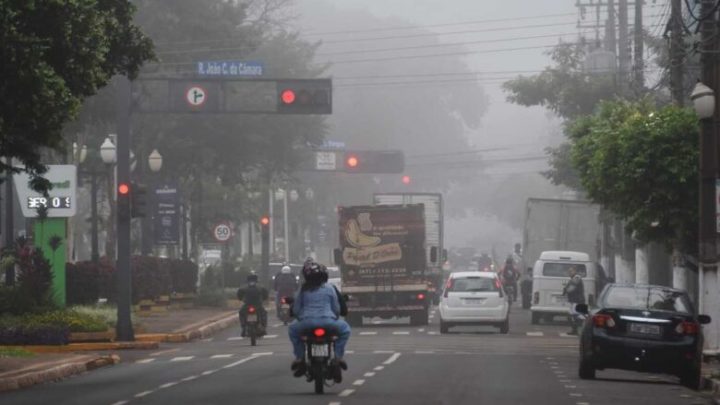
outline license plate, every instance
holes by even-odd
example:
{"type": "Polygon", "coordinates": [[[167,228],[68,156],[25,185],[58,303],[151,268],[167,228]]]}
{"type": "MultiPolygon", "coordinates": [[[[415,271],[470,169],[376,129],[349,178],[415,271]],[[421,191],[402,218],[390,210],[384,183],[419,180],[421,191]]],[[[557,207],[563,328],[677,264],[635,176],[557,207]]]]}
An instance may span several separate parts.
{"type": "Polygon", "coordinates": [[[257,314],[248,314],[247,317],[247,321],[250,322],[257,322],[258,320],[257,314]]]}
{"type": "Polygon", "coordinates": [[[324,344],[320,345],[314,344],[311,348],[311,352],[312,356],[317,357],[328,357],[329,355],[329,350],[328,345],[324,344]]]}
{"type": "Polygon", "coordinates": [[[557,304],[563,304],[567,303],[567,298],[564,296],[553,296],[553,302],[557,304]]]}
{"type": "Polygon", "coordinates": [[[657,325],[638,323],[630,323],[630,332],[641,334],[654,335],[660,335],[660,327],[661,326],[657,325]]]}
{"type": "Polygon", "coordinates": [[[469,306],[473,306],[480,305],[484,302],[485,298],[464,298],[462,299],[463,305],[469,306]]]}

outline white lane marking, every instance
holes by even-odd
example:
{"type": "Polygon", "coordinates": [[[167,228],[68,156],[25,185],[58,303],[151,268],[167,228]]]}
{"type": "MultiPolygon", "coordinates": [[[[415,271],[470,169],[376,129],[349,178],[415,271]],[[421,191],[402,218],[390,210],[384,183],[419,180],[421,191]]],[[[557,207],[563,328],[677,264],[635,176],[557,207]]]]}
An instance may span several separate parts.
{"type": "Polygon", "coordinates": [[[527,337],[528,336],[535,337],[540,337],[544,336],[544,333],[541,331],[537,332],[526,332],[527,337]]]}
{"type": "Polygon", "coordinates": [[[429,335],[438,335],[438,332],[433,331],[429,331],[428,334],[429,335]]]}
{"type": "Polygon", "coordinates": [[[221,368],[224,369],[228,369],[244,363],[250,361],[259,357],[264,356],[272,355],[274,353],[270,352],[265,352],[263,353],[257,353],[250,356],[237,361],[226,365],[221,368]]]}
{"type": "Polygon", "coordinates": [[[148,395],[153,393],[155,391],[151,390],[147,390],[149,391],[144,391],[139,393],[134,396],[137,398],[141,398],[148,395]]]}
{"type": "Polygon", "coordinates": [[[353,389],[345,389],[347,390],[343,390],[339,395],[341,397],[347,397],[351,395],[351,394],[355,392],[355,390],[353,389]]]}
{"type": "Polygon", "coordinates": [[[183,382],[191,381],[196,379],[200,376],[194,375],[190,376],[189,376],[182,379],[180,380],[183,382]]]}
{"type": "Polygon", "coordinates": [[[359,379],[355,381],[354,380],[353,385],[358,386],[360,386],[364,384],[365,380],[361,379],[359,379]]]}
{"type": "Polygon", "coordinates": [[[436,352],[432,351],[425,351],[419,350],[414,352],[416,353],[414,354],[433,354],[436,352]]]}
{"type": "Polygon", "coordinates": [[[149,354],[149,356],[155,357],[156,356],[160,356],[160,355],[169,353],[176,352],[180,350],[179,348],[175,348],[173,349],[163,350],[149,354]]]}
{"type": "Polygon", "coordinates": [[[571,381],[572,380],[564,379],[563,380],[559,380],[560,383],[570,383],[571,381]]]}
{"type": "Polygon", "coordinates": [[[547,360],[554,360],[554,357],[546,357],[547,360]]]}
{"type": "Polygon", "coordinates": [[[202,339],[202,342],[211,342],[215,339],[213,338],[205,338],[207,339],[202,339]]]}
{"type": "Polygon", "coordinates": [[[389,365],[395,362],[401,355],[401,353],[397,352],[385,361],[382,363],[385,365],[389,365]]]}
{"type": "Polygon", "coordinates": [[[559,336],[565,338],[578,338],[578,335],[570,335],[566,333],[559,333],[559,336]]]}
{"type": "Polygon", "coordinates": [[[552,369],[557,369],[560,367],[558,366],[554,365],[549,367],[552,369]]]}
{"type": "Polygon", "coordinates": [[[360,332],[359,335],[377,335],[378,332],[374,331],[362,331],[364,332],[360,332]]]}
{"type": "Polygon", "coordinates": [[[375,376],[375,372],[368,372],[364,374],[364,377],[371,377],[375,376]]]}
{"type": "Polygon", "coordinates": [[[341,405],[341,402],[331,402],[327,405],[341,405]]]}
{"type": "Polygon", "coordinates": [[[170,383],[166,383],[159,386],[158,389],[163,389],[171,387],[178,384],[180,382],[168,382],[170,383]]]}
{"type": "Polygon", "coordinates": [[[201,373],[202,376],[205,376],[213,374],[219,371],[219,369],[214,369],[216,370],[208,370],[201,373]]]}
{"type": "Polygon", "coordinates": [[[423,333],[421,332],[425,332],[425,329],[423,328],[419,329],[416,331],[423,333]]]}
{"type": "Polygon", "coordinates": [[[356,352],[353,350],[346,350],[345,353],[348,354],[353,354],[356,352]]]}
{"type": "Polygon", "coordinates": [[[155,358],[149,358],[145,359],[137,360],[136,363],[141,364],[145,364],[150,363],[156,360],[155,358]]]}
{"type": "Polygon", "coordinates": [[[188,361],[193,359],[195,357],[193,356],[178,356],[180,357],[175,357],[170,360],[171,362],[188,361]]]}
{"type": "Polygon", "coordinates": [[[257,357],[260,356],[270,356],[274,354],[274,352],[257,352],[259,353],[255,353],[252,355],[257,357]]]}
{"type": "Polygon", "coordinates": [[[590,405],[590,403],[588,402],[577,402],[576,405],[590,405]]]}
{"type": "Polygon", "coordinates": [[[396,335],[408,335],[411,333],[408,331],[395,331],[391,334],[396,335]]]}
{"type": "Polygon", "coordinates": [[[233,354],[217,354],[219,355],[215,355],[211,356],[211,359],[218,359],[229,358],[233,356],[233,354]]]}
{"type": "Polygon", "coordinates": [[[378,366],[373,369],[376,371],[380,371],[384,369],[384,366],[378,366]]]}
{"type": "Polygon", "coordinates": [[[278,335],[266,335],[262,338],[269,339],[273,339],[278,337],[278,335]]]}
{"type": "Polygon", "coordinates": [[[128,403],[128,401],[119,401],[117,402],[111,405],[124,405],[128,403]]]}
{"type": "Polygon", "coordinates": [[[245,339],[242,337],[237,336],[233,337],[230,337],[226,340],[230,341],[234,341],[241,340],[245,339]]]}
{"type": "Polygon", "coordinates": [[[372,353],[375,354],[393,354],[396,352],[392,351],[380,350],[376,350],[372,353]]]}
{"type": "Polygon", "coordinates": [[[569,395],[573,397],[582,397],[582,394],[578,393],[570,393],[569,395]]]}

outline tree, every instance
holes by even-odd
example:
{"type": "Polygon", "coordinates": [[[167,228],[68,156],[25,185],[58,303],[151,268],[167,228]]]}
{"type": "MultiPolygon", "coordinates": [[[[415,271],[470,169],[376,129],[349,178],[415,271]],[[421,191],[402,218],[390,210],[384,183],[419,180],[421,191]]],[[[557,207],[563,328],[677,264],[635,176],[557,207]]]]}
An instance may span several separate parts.
{"type": "Polygon", "coordinates": [[[691,110],[669,106],[658,110],[647,100],[635,103],[623,101],[602,102],[595,114],[579,119],[569,127],[568,133],[572,143],[570,154],[573,166],[577,169],[583,186],[592,200],[606,207],[627,221],[628,230],[635,233],[637,239],[643,242],[658,242],[688,254],[693,254],[697,249],[698,193],[698,136],[697,117],[691,110]]]}
{"type": "MultiPolygon", "coordinates": [[[[41,159],[44,148],[62,149],[62,126],[76,116],[83,100],[108,83],[111,77],[117,74],[136,75],[141,64],[153,57],[151,41],[131,22],[135,7],[127,0],[69,0],[23,1],[0,0],[0,46],[2,50],[2,81],[0,85],[0,149],[5,157],[18,158],[25,168],[12,167],[6,163],[0,163],[0,172],[27,170],[33,177],[46,171],[41,159]]],[[[48,183],[37,177],[32,186],[42,189],[47,188],[48,183]]]]}

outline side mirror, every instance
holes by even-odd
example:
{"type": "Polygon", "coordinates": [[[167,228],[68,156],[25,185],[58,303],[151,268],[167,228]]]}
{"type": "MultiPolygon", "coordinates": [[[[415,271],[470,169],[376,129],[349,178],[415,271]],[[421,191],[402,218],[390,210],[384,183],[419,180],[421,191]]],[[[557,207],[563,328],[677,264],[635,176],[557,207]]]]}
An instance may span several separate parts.
{"type": "Polygon", "coordinates": [[[430,261],[433,263],[437,263],[438,259],[438,249],[436,246],[432,246],[430,252],[430,261]]]}
{"type": "Polygon", "coordinates": [[[698,315],[698,322],[701,324],[707,324],[711,323],[711,317],[707,315],[698,315]]]}
{"type": "Polygon", "coordinates": [[[587,315],[589,313],[589,309],[587,304],[576,304],[575,309],[575,311],[581,314],[587,315]]]}
{"type": "Polygon", "coordinates": [[[333,250],[334,257],[334,261],[337,266],[340,266],[344,264],[343,256],[342,254],[342,250],[338,248],[337,248],[333,250]]]}

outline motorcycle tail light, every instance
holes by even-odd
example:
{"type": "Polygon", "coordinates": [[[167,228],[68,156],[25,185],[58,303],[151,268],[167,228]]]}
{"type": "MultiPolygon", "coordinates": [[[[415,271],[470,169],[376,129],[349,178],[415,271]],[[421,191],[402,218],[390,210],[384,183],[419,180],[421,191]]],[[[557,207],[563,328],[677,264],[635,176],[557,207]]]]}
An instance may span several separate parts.
{"type": "Polygon", "coordinates": [[[253,306],[249,306],[248,309],[248,313],[254,313],[256,312],[256,308],[253,306]]]}
{"type": "Polygon", "coordinates": [[[502,289],[502,284],[500,280],[499,279],[495,279],[495,284],[497,289],[502,289]]]}
{"type": "Polygon", "coordinates": [[[676,333],[681,334],[690,335],[694,335],[698,334],[699,330],[699,325],[694,322],[683,321],[677,325],[675,329],[676,333]]]}
{"type": "Polygon", "coordinates": [[[595,314],[592,319],[595,327],[604,328],[613,328],[617,325],[611,315],[605,314],[595,314]]]}
{"type": "Polygon", "coordinates": [[[419,293],[418,295],[417,293],[417,300],[423,300],[425,299],[425,295],[423,293],[419,293]]]}
{"type": "Polygon", "coordinates": [[[317,338],[323,337],[326,333],[325,329],[321,328],[316,328],[313,333],[314,333],[314,336],[319,337],[317,338]]]}
{"type": "Polygon", "coordinates": [[[280,301],[282,305],[283,304],[284,304],[288,303],[286,302],[286,298],[284,297],[282,297],[280,301]]]}

